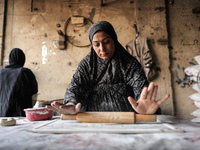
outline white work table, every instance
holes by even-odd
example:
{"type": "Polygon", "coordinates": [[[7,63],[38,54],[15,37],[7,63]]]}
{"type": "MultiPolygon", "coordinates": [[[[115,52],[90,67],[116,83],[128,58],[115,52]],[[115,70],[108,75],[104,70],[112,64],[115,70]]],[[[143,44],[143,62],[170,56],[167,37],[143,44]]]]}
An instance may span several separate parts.
{"type": "MultiPolygon", "coordinates": [[[[152,127],[156,128],[157,125],[162,123],[169,124],[176,128],[172,130],[162,130],[159,132],[150,129],[151,133],[146,133],[144,132],[138,133],[133,130],[131,134],[124,130],[128,133],[120,133],[120,131],[117,133],[107,133],[103,130],[99,130],[99,132],[94,132],[91,126],[91,133],[90,130],[81,133],[78,129],[77,132],[68,133],[70,129],[62,130],[57,129],[52,125],[56,123],[61,124],[67,123],[69,125],[75,126],[79,124],[84,127],[90,128],[89,124],[78,123],[74,121],[64,120],[60,120],[58,116],[54,116],[51,120],[37,121],[28,121],[25,117],[15,118],[17,122],[15,126],[0,126],[0,150],[57,150],[59,149],[64,150],[66,149],[75,150],[138,150],[200,150],[200,124],[184,120],[179,119],[173,116],[162,115],[158,115],[156,124],[152,123],[152,127]],[[46,127],[51,128],[51,124],[53,132],[51,133],[45,133],[49,130],[41,130],[46,127]]],[[[105,126],[106,127],[108,126],[116,130],[116,124],[110,124],[105,126]]],[[[135,127],[142,125],[146,125],[141,123],[139,124],[134,124],[135,127]]],[[[97,127],[104,128],[98,124],[92,125],[97,127]]],[[[128,126],[122,124],[118,126],[124,127],[128,126]]],[[[146,131],[149,130],[142,128],[146,131]]]]}

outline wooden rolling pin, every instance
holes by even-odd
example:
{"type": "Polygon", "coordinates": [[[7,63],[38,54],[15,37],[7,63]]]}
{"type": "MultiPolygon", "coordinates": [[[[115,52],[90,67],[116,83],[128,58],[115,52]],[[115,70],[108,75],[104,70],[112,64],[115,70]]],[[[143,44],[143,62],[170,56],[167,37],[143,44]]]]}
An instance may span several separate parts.
{"type": "Polygon", "coordinates": [[[61,120],[77,120],[78,122],[91,123],[117,123],[132,124],[136,122],[156,122],[156,115],[146,115],[136,114],[133,112],[83,112],[75,115],[69,115],[61,114],[61,120]]]}

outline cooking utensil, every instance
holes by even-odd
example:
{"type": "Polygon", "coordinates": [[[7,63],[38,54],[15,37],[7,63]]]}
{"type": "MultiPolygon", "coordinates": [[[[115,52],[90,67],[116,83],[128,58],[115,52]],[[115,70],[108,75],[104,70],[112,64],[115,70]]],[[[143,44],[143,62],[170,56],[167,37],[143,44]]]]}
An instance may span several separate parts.
{"type": "Polygon", "coordinates": [[[61,114],[61,119],[64,120],[76,120],[80,122],[91,123],[124,123],[126,124],[138,122],[156,122],[157,117],[155,116],[157,115],[146,115],[136,114],[133,112],[84,112],[74,115],[69,115],[61,114]]]}

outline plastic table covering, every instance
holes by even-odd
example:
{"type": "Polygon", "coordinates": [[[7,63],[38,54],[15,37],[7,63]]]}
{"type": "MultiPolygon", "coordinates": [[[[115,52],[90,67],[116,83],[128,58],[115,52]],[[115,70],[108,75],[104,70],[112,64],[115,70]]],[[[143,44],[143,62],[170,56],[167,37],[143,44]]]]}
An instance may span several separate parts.
{"type": "Polygon", "coordinates": [[[163,115],[157,115],[157,123],[166,123],[183,130],[185,132],[172,132],[150,133],[138,133],[134,134],[114,133],[101,133],[95,132],[89,133],[61,133],[63,134],[47,133],[30,132],[26,131],[32,129],[43,124],[48,124],[48,122],[52,122],[53,119],[59,119],[59,116],[54,116],[52,120],[36,121],[30,121],[23,117],[15,118],[17,122],[15,126],[0,126],[0,150],[55,150],[59,149],[63,150],[67,149],[72,150],[124,150],[174,150],[200,150],[200,124],[185,120],[182,120],[178,118],[173,116],[163,115]]]}

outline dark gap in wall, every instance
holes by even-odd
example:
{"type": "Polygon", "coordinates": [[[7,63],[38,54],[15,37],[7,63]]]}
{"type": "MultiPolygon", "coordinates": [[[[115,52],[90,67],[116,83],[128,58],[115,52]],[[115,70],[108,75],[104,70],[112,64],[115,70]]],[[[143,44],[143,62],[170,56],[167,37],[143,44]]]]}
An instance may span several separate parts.
{"type": "Polygon", "coordinates": [[[169,9],[169,5],[171,5],[174,3],[171,3],[171,0],[165,0],[166,16],[166,24],[168,37],[168,41],[169,57],[169,62],[170,60],[169,65],[170,63],[169,68],[169,69],[171,76],[171,82],[172,94],[171,96],[173,101],[174,109],[174,114],[176,117],[176,113],[175,109],[176,111],[175,105],[176,107],[175,103],[174,98],[175,100],[174,95],[174,83],[173,81],[174,77],[172,69],[173,58],[172,60],[173,57],[172,54],[173,47],[171,45],[171,37],[170,26],[170,22],[169,9]]]}
{"type": "Polygon", "coordinates": [[[2,39],[1,55],[0,61],[1,59],[0,65],[3,66],[3,58],[4,54],[5,42],[5,36],[6,22],[7,7],[7,0],[3,1],[5,2],[4,5],[4,11],[3,24],[2,39]]]}

